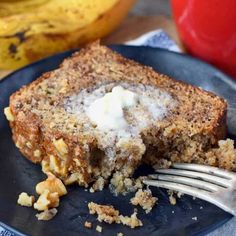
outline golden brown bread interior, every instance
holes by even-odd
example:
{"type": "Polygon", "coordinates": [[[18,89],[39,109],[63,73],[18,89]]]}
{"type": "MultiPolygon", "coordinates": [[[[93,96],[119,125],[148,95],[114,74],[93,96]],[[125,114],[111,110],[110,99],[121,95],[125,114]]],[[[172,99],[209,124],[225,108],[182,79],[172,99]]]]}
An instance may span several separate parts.
{"type": "MultiPolygon", "coordinates": [[[[172,79],[156,72],[151,68],[125,58],[106,47],[96,42],[75,53],[69,58],[65,59],[58,69],[44,74],[29,85],[23,87],[10,97],[10,112],[13,117],[10,122],[13,134],[13,139],[22,154],[35,163],[41,163],[44,171],[50,171],[64,180],[66,184],[77,182],[81,185],[86,185],[102,176],[106,180],[116,171],[120,171],[126,176],[130,176],[139,164],[144,161],[152,165],[161,165],[168,161],[206,163],[218,166],[221,162],[217,160],[209,162],[205,153],[213,147],[217,147],[217,142],[225,137],[226,129],[225,123],[227,104],[222,98],[198,88],[172,79]],[[155,88],[171,97],[175,105],[160,119],[138,130],[138,135],[120,143],[117,137],[109,143],[109,136],[100,132],[99,134],[87,118],[83,119],[72,112],[68,112],[65,105],[70,97],[85,90],[88,94],[102,86],[114,86],[125,82],[125,86],[143,86],[144,92],[148,92],[151,88],[155,88]]],[[[235,160],[231,160],[222,166],[229,169],[235,168],[235,160]]]]}

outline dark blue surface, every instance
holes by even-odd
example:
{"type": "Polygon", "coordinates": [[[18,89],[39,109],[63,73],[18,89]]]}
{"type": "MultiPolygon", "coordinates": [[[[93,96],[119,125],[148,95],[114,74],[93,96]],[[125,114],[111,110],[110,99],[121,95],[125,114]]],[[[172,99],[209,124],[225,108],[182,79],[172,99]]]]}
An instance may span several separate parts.
{"type": "MultiPolygon", "coordinates": [[[[92,194],[77,186],[72,186],[68,188],[69,194],[62,198],[58,215],[52,220],[48,222],[38,222],[35,216],[36,212],[33,209],[19,206],[16,203],[19,192],[24,191],[35,195],[34,186],[45,177],[42,173],[39,166],[33,164],[25,159],[18,151],[11,139],[11,133],[3,114],[3,108],[7,106],[9,102],[9,96],[23,85],[27,84],[35,79],[44,72],[51,70],[57,67],[63,59],[71,54],[71,52],[67,52],[43,60],[26,67],[10,75],[4,80],[0,82],[0,199],[0,221],[18,230],[27,234],[36,235],[101,235],[95,231],[96,225],[100,225],[104,228],[102,235],[116,235],[119,232],[123,232],[125,236],[130,235],[140,236],[147,235],[202,235],[212,230],[221,225],[231,218],[229,214],[209,203],[198,199],[194,200],[190,196],[185,196],[178,200],[175,206],[169,204],[168,197],[165,190],[159,189],[152,189],[155,196],[159,198],[159,203],[150,214],[146,214],[143,210],[138,207],[138,215],[145,225],[143,227],[133,230],[121,225],[111,225],[97,222],[96,218],[88,214],[87,204],[90,200],[98,203],[111,204],[118,208],[123,215],[130,215],[133,211],[133,206],[129,204],[129,200],[132,195],[115,197],[106,189],[103,191],[92,194]],[[93,229],[86,229],[83,225],[86,220],[93,222],[93,229]],[[197,217],[197,221],[193,220],[192,217],[197,217]]],[[[164,50],[145,47],[119,46],[111,47],[125,56],[150,66],[160,72],[201,87],[225,97],[232,104],[236,102],[236,83],[219,71],[208,65],[190,57],[164,50]]],[[[143,166],[137,171],[136,175],[151,173],[152,170],[147,167],[143,166]]],[[[231,134],[231,139],[236,137],[231,134]]],[[[17,235],[14,230],[12,235],[17,235]]],[[[0,227],[5,227],[0,224],[0,227]]]]}

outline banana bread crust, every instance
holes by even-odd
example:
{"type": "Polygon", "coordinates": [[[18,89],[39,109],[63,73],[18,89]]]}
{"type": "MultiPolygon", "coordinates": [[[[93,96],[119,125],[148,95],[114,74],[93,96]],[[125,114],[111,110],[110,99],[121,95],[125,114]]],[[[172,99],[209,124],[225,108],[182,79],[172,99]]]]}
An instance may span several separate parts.
{"type": "MultiPolygon", "coordinates": [[[[44,121],[42,116],[35,113],[28,107],[41,100],[49,102],[54,113],[54,104],[58,104],[66,97],[84,88],[91,87],[110,81],[119,82],[124,80],[131,83],[140,83],[157,87],[171,94],[178,102],[177,108],[172,111],[171,115],[160,121],[159,127],[153,127],[152,131],[147,130],[142,133],[144,144],[148,147],[144,160],[154,165],[157,159],[163,157],[172,161],[201,162],[205,161],[203,156],[201,161],[196,160],[194,155],[185,160],[182,156],[186,153],[190,144],[199,145],[197,154],[217,145],[218,140],[225,138],[226,130],[226,116],[227,104],[224,99],[196,87],[172,79],[167,76],[159,74],[151,68],[125,58],[104,46],[100,46],[98,42],[95,42],[64,60],[59,69],[46,73],[28,85],[24,86],[10,97],[10,111],[15,119],[10,122],[14,142],[24,156],[34,163],[41,163],[44,172],[50,171],[64,180],[66,184],[77,182],[85,186],[100,176],[107,178],[112,174],[105,161],[101,161],[101,153],[97,146],[97,141],[93,136],[81,133],[74,134],[69,132],[69,128],[62,130],[57,129],[44,121]],[[43,92],[42,86],[47,86],[47,93],[43,92]],[[50,94],[51,86],[56,97],[50,94]],[[155,135],[157,143],[152,143],[155,135]],[[179,151],[177,145],[182,145],[179,151]],[[164,151],[168,146],[169,152],[164,151]],[[163,142],[169,143],[164,146],[163,142]]],[[[119,170],[125,167],[127,176],[132,174],[134,169],[141,163],[140,158],[130,160],[121,158],[116,163],[112,171],[119,170]]],[[[132,153],[137,152],[136,147],[131,145],[132,153]]]]}

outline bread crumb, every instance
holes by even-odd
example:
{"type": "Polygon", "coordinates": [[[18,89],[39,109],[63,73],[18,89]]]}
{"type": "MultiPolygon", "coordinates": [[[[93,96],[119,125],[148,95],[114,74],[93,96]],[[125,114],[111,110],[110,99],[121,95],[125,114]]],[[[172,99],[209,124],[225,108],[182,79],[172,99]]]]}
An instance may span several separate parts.
{"type": "Polygon", "coordinates": [[[176,197],[173,195],[175,194],[174,191],[170,190],[166,191],[168,192],[170,204],[175,205],[176,205],[176,197]]]}
{"type": "Polygon", "coordinates": [[[206,157],[206,164],[220,167],[221,168],[231,170],[235,170],[236,168],[236,150],[234,147],[234,140],[230,139],[225,139],[227,140],[222,140],[218,141],[218,146],[219,147],[210,149],[205,155],[206,157]]]}
{"type": "Polygon", "coordinates": [[[150,189],[145,190],[139,189],[136,193],[135,195],[136,196],[131,199],[131,203],[134,205],[139,205],[144,209],[146,213],[149,213],[152,209],[153,207],[156,203],[158,199],[157,198],[152,196],[152,193],[150,189]]]}
{"type": "Polygon", "coordinates": [[[166,169],[170,168],[171,164],[172,164],[171,161],[167,160],[163,158],[159,158],[161,159],[155,160],[155,165],[153,166],[154,170],[161,169],[166,169]]]}
{"type": "Polygon", "coordinates": [[[119,217],[122,224],[125,225],[126,225],[132,228],[143,226],[143,225],[142,221],[137,218],[137,212],[134,212],[130,217],[126,216],[120,215],[120,217],[119,217]]]}
{"type": "Polygon", "coordinates": [[[96,214],[98,215],[97,220],[101,222],[103,221],[110,224],[115,223],[113,222],[119,223],[119,211],[117,210],[112,206],[107,205],[103,205],[97,204],[93,202],[90,202],[88,205],[89,210],[90,214],[96,214]]]}
{"type": "Polygon", "coordinates": [[[93,202],[90,202],[88,205],[90,215],[91,214],[97,214],[98,216],[97,220],[101,222],[103,221],[110,224],[115,223],[121,223],[130,227],[133,228],[140,226],[143,226],[142,221],[137,218],[137,212],[134,212],[130,217],[128,216],[119,215],[119,211],[114,208],[113,206],[109,205],[100,205],[93,202]]]}
{"type": "Polygon", "coordinates": [[[98,225],[96,227],[96,231],[101,233],[102,231],[102,227],[98,225]]]}
{"type": "Polygon", "coordinates": [[[103,177],[99,177],[95,182],[92,187],[93,190],[96,191],[102,191],[104,187],[105,183],[105,181],[103,177]]]}
{"type": "Polygon", "coordinates": [[[91,187],[89,190],[90,193],[94,193],[96,191],[91,187]]]}
{"type": "Polygon", "coordinates": [[[23,192],[19,195],[17,202],[18,204],[22,206],[31,207],[35,201],[35,197],[33,196],[29,196],[27,193],[23,192]]]}
{"type": "Polygon", "coordinates": [[[199,219],[196,217],[192,217],[192,221],[193,220],[197,221],[199,219]]]}
{"type": "Polygon", "coordinates": [[[92,228],[92,223],[91,222],[85,221],[84,226],[87,228],[92,228]]]}
{"type": "Polygon", "coordinates": [[[43,212],[36,214],[36,216],[38,220],[42,220],[46,221],[51,220],[57,213],[57,209],[55,208],[51,208],[53,209],[43,211],[43,212]]]}
{"type": "Polygon", "coordinates": [[[122,194],[125,195],[130,192],[134,192],[143,187],[143,183],[142,180],[147,177],[142,177],[142,176],[136,179],[130,178],[125,177],[121,172],[115,172],[111,178],[109,187],[112,193],[113,193],[116,195],[122,194]]]}
{"type": "Polygon", "coordinates": [[[184,193],[178,191],[177,193],[177,197],[180,198],[185,195],[184,194],[184,193]]]}

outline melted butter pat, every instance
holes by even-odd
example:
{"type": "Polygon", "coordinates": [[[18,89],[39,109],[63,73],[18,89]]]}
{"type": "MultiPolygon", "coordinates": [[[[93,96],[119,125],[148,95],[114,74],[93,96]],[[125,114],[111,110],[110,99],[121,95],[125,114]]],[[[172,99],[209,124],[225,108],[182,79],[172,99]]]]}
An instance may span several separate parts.
{"type": "Polygon", "coordinates": [[[138,95],[135,93],[125,89],[121,86],[117,86],[112,89],[112,92],[107,93],[101,98],[95,100],[88,108],[86,113],[91,121],[96,125],[98,129],[109,130],[125,130],[128,126],[126,119],[125,121],[124,113],[123,109],[128,107],[135,106],[138,102],[138,95]]]}

